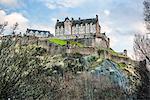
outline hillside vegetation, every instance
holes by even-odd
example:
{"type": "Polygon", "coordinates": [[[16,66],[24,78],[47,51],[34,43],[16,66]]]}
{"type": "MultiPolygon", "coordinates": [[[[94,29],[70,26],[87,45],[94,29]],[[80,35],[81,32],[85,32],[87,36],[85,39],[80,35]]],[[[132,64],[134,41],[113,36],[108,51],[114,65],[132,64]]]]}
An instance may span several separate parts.
{"type": "MultiPolygon", "coordinates": [[[[9,98],[15,100],[22,99],[33,100],[37,99],[52,100],[114,100],[131,99],[136,98],[137,87],[140,83],[140,77],[135,68],[135,66],[127,65],[121,63],[117,63],[112,61],[108,59],[101,59],[99,56],[95,55],[84,56],[78,53],[72,54],[68,54],[56,55],[52,56],[48,54],[44,48],[39,47],[31,45],[25,46],[18,46],[9,38],[5,40],[0,44],[0,80],[1,78],[0,85],[0,99],[4,100],[9,98]]],[[[66,43],[63,40],[61,43],[62,44],[66,43]]],[[[54,39],[53,42],[57,42],[54,39]]]]}

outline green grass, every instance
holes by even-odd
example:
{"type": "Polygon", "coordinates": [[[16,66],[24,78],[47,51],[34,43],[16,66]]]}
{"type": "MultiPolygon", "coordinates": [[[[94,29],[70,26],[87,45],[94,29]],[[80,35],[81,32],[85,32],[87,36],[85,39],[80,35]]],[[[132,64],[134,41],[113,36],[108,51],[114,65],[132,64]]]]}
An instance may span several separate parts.
{"type": "Polygon", "coordinates": [[[124,63],[118,63],[119,67],[119,68],[123,69],[128,66],[124,63]]]}
{"type": "Polygon", "coordinates": [[[120,54],[116,52],[112,49],[110,47],[109,51],[112,55],[125,58],[129,58],[127,56],[120,54]]]}
{"type": "Polygon", "coordinates": [[[115,54],[113,55],[119,54],[112,49],[110,48],[107,50],[112,53],[110,54],[115,54]]]}
{"type": "MultiPolygon", "coordinates": [[[[67,45],[67,40],[63,40],[56,38],[51,38],[53,39],[49,39],[49,42],[59,45],[60,45],[62,46],[67,45]]],[[[73,41],[68,41],[69,44],[73,46],[73,45],[77,45],[78,47],[82,47],[84,46],[80,43],[73,41]]]]}
{"type": "Polygon", "coordinates": [[[78,47],[82,47],[84,46],[80,43],[74,41],[70,41],[68,42],[72,45],[77,45],[78,47]]]}
{"type": "Polygon", "coordinates": [[[67,44],[67,42],[68,41],[55,38],[51,38],[53,39],[49,39],[49,42],[59,45],[63,46],[67,44]]]}

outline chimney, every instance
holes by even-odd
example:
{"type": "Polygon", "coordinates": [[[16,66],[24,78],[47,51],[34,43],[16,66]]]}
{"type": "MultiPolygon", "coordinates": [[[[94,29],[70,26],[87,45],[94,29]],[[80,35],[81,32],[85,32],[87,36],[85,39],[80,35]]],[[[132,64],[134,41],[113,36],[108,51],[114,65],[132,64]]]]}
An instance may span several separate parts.
{"type": "Polygon", "coordinates": [[[127,51],[126,48],[123,52],[126,57],[127,55],[127,51]]]}
{"type": "Polygon", "coordinates": [[[81,20],[80,16],[79,19],[80,20],[81,20]]]}
{"type": "Polygon", "coordinates": [[[74,20],[74,18],[71,19],[74,20]]]}
{"type": "Polygon", "coordinates": [[[110,46],[110,38],[108,38],[108,49],[110,46]]]}
{"type": "Polygon", "coordinates": [[[70,20],[67,16],[65,19],[66,22],[66,20],[70,20]]]}
{"type": "Polygon", "coordinates": [[[59,22],[58,18],[57,21],[58,22],[59,22]]]}
{"type": "Polygon", "coordinates": [[[98,20],[98,15],[96,15],[96,19],[98,20]]]}

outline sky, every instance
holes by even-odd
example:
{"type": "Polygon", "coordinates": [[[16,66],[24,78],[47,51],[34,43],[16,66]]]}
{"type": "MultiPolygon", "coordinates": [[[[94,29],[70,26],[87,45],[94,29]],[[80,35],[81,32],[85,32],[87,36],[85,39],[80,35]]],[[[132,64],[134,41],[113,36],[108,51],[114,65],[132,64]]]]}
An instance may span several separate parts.
{"type": "Polygon", "coordinates": [[[130,57],[134,57],[133,48],[133,43],[134,35],[137,34],[144,34],[146,31],[143,19],[144,19],[143,14],[143,0],[0,0],[0,23],[3,23],[4,21],[8,21],[8,25],[6,28],[6,33],[10,33],[10,29],[11,30],[13,25],[17,22],[19,23],[18,30],[18,31],[25,32],[27,27],[28,28],[47,30],[54,34],[55,30],[55,24],[57,19],[62,20],[62,21],[67,17],[77,19],[80,17],[81,19],[90,18],[95,18],[97,13],[99,17],[99,22],[102,29],[101,31],[106,33],[106,34],[110,39],[110,45],[114,50],[118,52],[122,52],[126,48],[130,57]]]}

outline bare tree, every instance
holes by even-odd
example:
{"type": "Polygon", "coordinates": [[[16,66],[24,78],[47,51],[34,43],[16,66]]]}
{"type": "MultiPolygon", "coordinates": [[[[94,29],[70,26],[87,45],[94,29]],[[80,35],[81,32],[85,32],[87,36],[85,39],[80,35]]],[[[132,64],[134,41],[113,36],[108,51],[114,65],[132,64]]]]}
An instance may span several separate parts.
{"type": "Polygon", "coordinates": [[[147,36],[150,35],[150,1],[148,0],[144,0],[143,5],[144,3],[144,19],[146,26],[147,31],[148,29],[148,33],[143,35],[135,35],[134,44],[134,49],[136,57],[137,58],[140,60],[141,60],[139,64],[139,67],[137,71],[138,71],[141,77],[141,86],[139,86],[137,94],[139,95],[137,95],[138,97],[136,98],[140,99],[149,100],[150,96],[149,97],[150,91],[150,72],[148,71],[150,62],[150,38],[147,36]]]}
{"type": "Polygon", "coordinates": [[[146,59],[149,63],[150,61],[150,39],[147,37],[143,35],[135,35],[134,45],[134,49],[136,56],[139,60],[143,60],[146,59]]]}
{"type": "Polygon", "coordinates": [[[137,70],[139,73],[141,77],[141,84],[138,89],[139,89],[137,93],[138,99],[142,99],[147,100],[150,98],[149,93],[150,95],[150,72],[147,70],[149,70],[150,58],[150,39],[145,35],[135,35],[134,46],[134,52],[135,50],[136,58],[138,58],[140,60],[139,67],[138,66],[137,70]]]}
{"type": "Polygon", "coordinates": [[[2,34],[4,32],[5,28],[8,24],[8,22],[4,22],[3,24],[0,24],[0,34],[2,34]]]}
{"type": "Polygon", "coordinates": [[[13,30],[12,34],[15,35],[15,32],[19,24],[16,22],[13,26],[12,30],[13,28],[13,30]]]}
{"type": "Polygon", "coordinates": [[[146,27],[150,34],[150,1],[148,0],[144,0],[144,4],[143,2],[144,6],[144,18],[146,26],[146,27]]]}
{"type": "MultiPolygon", "coordinates": [[[[150,37],[149,39],[147,35],[135,35],[134,46],[134,50],[136,54],[136,58],[137,57],[142,60],[145,59],[149,62],[150,62],[150,37]]],[[[143,5],[144,3],[144,20],[146,25],[147,31],[148,29],[148,33],[146,34],[150,34],[150,0],[144,0],[143,5]]]]}

